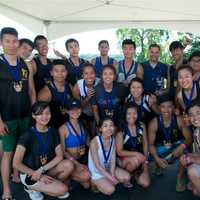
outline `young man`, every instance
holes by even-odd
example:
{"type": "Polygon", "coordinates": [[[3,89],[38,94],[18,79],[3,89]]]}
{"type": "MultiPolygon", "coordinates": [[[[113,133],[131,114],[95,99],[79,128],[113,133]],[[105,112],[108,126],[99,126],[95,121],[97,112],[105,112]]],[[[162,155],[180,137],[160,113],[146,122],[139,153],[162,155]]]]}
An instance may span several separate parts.
{"type": "Polygon", "coordinates": [[[166,91],[165,90],[167,86],[167,75],[168,69],[167,65],[159,61],[160,53],[160,46],[157,44],[151,44],[149,47],[149,60],[143,63],[144,77],[143,76],[144,82],[144,91],[148,93],[153,93],[151,94],[159,95],[166,91]]]}
{"type": "Polygon", "coordinates": [[[174,64],[169,67],[168,76],[168,85],[169,95],[173,98],[175,97],[176,93],[177,85],[177,81],[178,77],[177,70],[178,69],[180,65],[188,63],[186,62],[188,61],[184,59],[184,50],[185,46],[183,46],[181,42],[177,41],[173,41],[170,45],[169,48],[172,58],[174,62],[174,64]]]}
{"type": "Polygon", "coordinates": [[[35,86],[36,92],[37,94],[45,85],[47,83],[51,80],[51,74],[50,76],[51,66],[52,68],[51,60],[47,58],[48,50],[48,41],[46,37],[42,35],[38,35],[34,40],[34,46],[37,51],[38,51],[38,55],[32,60],[32,67],[34,79],[35,86]]]}
{"type": "Polygon", "coordinates": [[[118,70],[118,82],[123,82],[127,87],[128,85],[132,79],[136,77],[136,76],[142,79],[143,79],[143,69],[141,65],[137,63],[134,59],[136,49],[136,45],[135,42],[130,39],[125,39],[122,43],[122,48],[124,56],[124,60],[119,61],[118,70]]]}
{"type": "Polygon", "coordinates": [[[18,38],[18,34],[15,29],[10,27],[6,27],[1,30],[1,34],[0,36],[1,42],[4,52],[0,57],[0,116],[1,114],[0,123],[0,132],[2,140],[3,146],[3,155],[1,165],[1,173],[3,186],[3,190],[2,199],[12,199],[12,196],[9,183],[11,165],[13,154],[19,134],[26,130],[29,126],[30,118],[29,118],[31,102],[34,101],[29,93],[30,88],[29,79],[29,72],[28,68],[26,64],[22,59],[17,56],[19,43],[18,38]]]}
{"type": "MultiPolygon", "coordinates": [[[[156,167],[156,174],[160,175],[162,169],[166,168],[168,164],[172,163],[181,156],[186,149],[191,143],[191,138],[190,133],[188,129],[184,124],[180,116],[176,116],[174,113],[174,109],[173,102],[169,97],[170,96],[166,94],[158,97],[158,101],[160,112],[161,114],[153,119],[149,124],[148,128],[149,144],[150,148],[149,149],[152,156],[155,161],[156,167]]],[[[184,168],[180,166],[178,172],[177,176],[177,180],[176,191],[181,191],[185,190],[184,185],[183,187],[182,183],[184,172],[184,168]]]]}
{"type": "Polygon", "coordinates": [[[109,48],[109,44],[107,40],[101,40],[98,45],[98,48],[100,52],[100,56],[93,59],[92,59],[91,63],[95,66],[96,72],[96,77],[100,78],[101,74],[101,70],[104,65],[109,64],[110,64],[116,67],[117,65],[117,61],[112,58],[108,56],[109,48]]]}
{"type": "Polygon", "coordinates": [[[192,153],[186,154],[182,156],[180,160],[182,165],[186,167],[188,174],[190,182],[188,186],[193,192],[196,195],[200,197],[200,142],[199,144],[200,138],[200,106],[199,102],[194,102],[189,108],[188,106],[187,112],[189,116],[191,123],[193,127],[193,149],[192,153]]]}
{"type": "Polygon", "coordinates": [[[193,78],[194,76],[194,80],[199,81],[200,81],[200,51],[198,50],[197,50],[193,52],[190,56],[188,60],[189,64],[192,68],[194,72],[193,78]]]}
{"type": "Polygon", "coordinates": [[[34,48],[34,45],[32,41],[26,38],[22,38],[24,39],[20,39],[19,41],[18,56],[23,59],[26,63],[28,67],[29,71],[29,84],[30,88],[29,92],[31,96],[32,94],[31,100],[34,100],[30,103],[33,104],[34,104],[36,100],[36,95],[34,82],[33,77],[33,70],[32,63],[29,59],[31,55],[34,48]]]}
{"type": "Polygon", "coordinates": [[[69,59],[66,60],[66,66],[69,73],[69,80],[72,85],[75,85],[77,81],[81,79],[82,77],[82,70],[84,63],[88,62],[79,57],[79,51],[80,49],[78,41],[74,39],[68,39],[65,44],[66,49],[70,56],[69,59]]]}

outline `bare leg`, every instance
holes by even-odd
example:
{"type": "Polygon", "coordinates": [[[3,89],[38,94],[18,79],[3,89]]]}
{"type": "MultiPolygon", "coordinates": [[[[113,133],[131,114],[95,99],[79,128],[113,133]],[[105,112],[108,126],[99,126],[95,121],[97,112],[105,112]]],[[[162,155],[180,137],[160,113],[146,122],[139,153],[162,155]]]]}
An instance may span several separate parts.
{"type": "Polygon", "coordinates": [[[114,193],[115,189],[115,188],[114,184],[109,181],[109,180],[105,178],[101,178],[97,180],[94,180],[92,181],[95,186],[96,184],[96,186],[100,192],[101,192],[106,195],[110,195],[114,193]]]}
{"type": "Polygon", "coordinates": [[[116,178],[120,181],[118,182],[125,183],[126,183],[130,181],[130,176],[129,172],[128,172],[125,170],[117,167],[115,171],[115,174],[116,178]]]}
{"type": "Polygon", "coordinates": [[[6,197],[10,197],[12,196],[11,193],[9,181],[11,172],[11,166],[13,154],[12,152],[4,152],[2,157],[1,168],[1,172],[3,187],[3,195],[1,196],[6,197]]]}

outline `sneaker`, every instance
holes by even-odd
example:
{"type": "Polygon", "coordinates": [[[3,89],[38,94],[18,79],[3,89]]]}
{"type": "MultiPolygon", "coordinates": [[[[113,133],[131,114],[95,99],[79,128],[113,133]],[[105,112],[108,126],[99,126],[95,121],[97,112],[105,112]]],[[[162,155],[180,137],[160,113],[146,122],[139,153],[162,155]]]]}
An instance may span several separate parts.
{"type": "Polygon", "coordinates": [[[68,193],[67,191],[64,195],[56,197],[60,199],[65,199],[69,197],[70,195],[69,191],[68,193]]]}
{"type": "Polygon", "coordinates": [[[24,190],[28,193],[31,200],[43,200],[44,198],[44,197],[41,192],[36,192],[38,191],[31,190],[25,187],[24,186],[24,190]]]}

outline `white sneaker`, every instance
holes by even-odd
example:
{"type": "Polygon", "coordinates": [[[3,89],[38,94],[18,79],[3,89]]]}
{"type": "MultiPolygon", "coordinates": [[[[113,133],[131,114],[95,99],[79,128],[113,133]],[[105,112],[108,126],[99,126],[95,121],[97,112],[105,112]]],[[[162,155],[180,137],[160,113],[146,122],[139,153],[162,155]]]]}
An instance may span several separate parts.
{"type": "Polygon", "coordinates": [[[43,200],[44,198],[44,197],[41,192],[39,192],[32,190],[28,189],[24,187],[24,190],[28,193],[31,200],[43,200]]]}
{"type": "Polygon", "coordinates": [[[68,193],[67,191],[64,195],[56,197],[60,199],[65,199],[69,197],[70,195],[69,191],[68,193]]]}

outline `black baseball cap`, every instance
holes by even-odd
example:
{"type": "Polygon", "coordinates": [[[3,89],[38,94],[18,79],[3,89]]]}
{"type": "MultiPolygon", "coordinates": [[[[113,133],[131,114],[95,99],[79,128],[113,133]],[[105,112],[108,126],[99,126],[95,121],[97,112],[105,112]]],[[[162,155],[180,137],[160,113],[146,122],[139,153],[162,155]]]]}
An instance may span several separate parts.
{"type": "Polygon", "coordinates": [[[157,104],[159,105],[166,102],[172,102],[173,104],[173,100],[172,97],[168,94],[162,94],[164,95],[157,96],[157,104]]]}
{"type": "Polygon", "coordinates": [[[70,110],[74,109],[75,108],[81,108],[81,104],[79,100],[75,99],[70,99],[67,104],[67,109],[70,110]]]}

